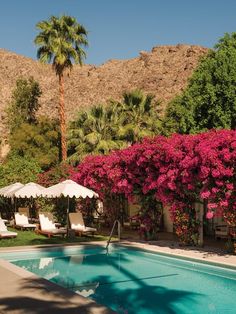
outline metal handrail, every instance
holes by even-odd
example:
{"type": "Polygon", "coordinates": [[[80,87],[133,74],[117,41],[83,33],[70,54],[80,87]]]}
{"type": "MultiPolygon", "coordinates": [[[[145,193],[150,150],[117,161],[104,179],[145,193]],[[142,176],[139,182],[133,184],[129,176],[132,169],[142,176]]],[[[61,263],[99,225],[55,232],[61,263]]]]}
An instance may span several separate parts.
{"type": "Polygon", "coordinates": [[[114,230],[116,224],[117,222],[118,234],[118,241],[120,242],[121,229],[121,225],[119,220],[115,220],[111,231],[109,237],[108,241],[107,242],[106,249],[108,249],[110,243],[114,230]]]}

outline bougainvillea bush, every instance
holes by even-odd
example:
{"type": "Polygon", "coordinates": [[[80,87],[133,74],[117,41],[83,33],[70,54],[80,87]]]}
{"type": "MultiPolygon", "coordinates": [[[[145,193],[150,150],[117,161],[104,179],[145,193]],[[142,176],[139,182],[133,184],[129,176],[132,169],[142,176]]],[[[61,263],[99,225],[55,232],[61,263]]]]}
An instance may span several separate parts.
{"type": "Polygon", "coordinates": [[[74,175],[75,171],[74,167],[70,165],[65,163],[63,163],[56,165],[56,166],[49,169],[49,170],[39,174],[37,180],[37,182],[45,187],[48,187],[57,183],[65,180],[68,179],[74,175]]]}
{"type": "Polygon", "coordinates": [[[211,218],[218,215],[223,216],[228,223],[234,224],[236,219],[236,130],[225,130],[217,131],[213,130],[208,132],[195,135],[174,135],[169,138],[161,136],[145,140],[126,149],[114,152],[106,156],[94,156],[86,158],[78,167],[77,172],[73,177],[76,181],[97,191],[101,197],[110,194],[121,194],[131,200],[135,194],[144,195],[151,192],[164,206],[169,205],[176,232],[183,243],[197,243],[198,223],[195,210],[195,202],[204,201],[207,205],[206,218],[211,218]]]}

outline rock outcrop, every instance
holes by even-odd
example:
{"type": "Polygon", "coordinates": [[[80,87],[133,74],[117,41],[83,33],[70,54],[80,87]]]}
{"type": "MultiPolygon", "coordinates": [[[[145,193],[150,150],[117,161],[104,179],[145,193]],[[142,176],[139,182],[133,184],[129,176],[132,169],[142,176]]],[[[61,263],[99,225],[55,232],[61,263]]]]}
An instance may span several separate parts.
{"type": "MultiPolygon", "coordinates": [[[[66,92],[65,96],[67,119],[72,119],[77,111],[81,108],[105,102],[109,99],[121,99],[124,91],[129,91],[137,88],[141,89],[147,93],[153,93],[155,97],[161,101],[164,109],[169,101],[178,94],[186,87],[188,79],[197,65],[201,57],[207,53],[208,49],[199,46],[187,45],[178,45],[176,46],[158,46],[153,48],[151,52],[141,51],[138,57],[127,60],[110,60],[100,66],[86,65],[82,67],[75,65],[69,77],[66,77],[65,88],[66,92]]],[[[9,101],[17,78],[22,77],[26,78],[32,76],[40,83],[43,93],[40,99],[41,105],[41,113],[49,115],[57,115],[58,97],[58,81],[50,65],[45,65],[33,60],[2,49],[0,49],[0,125],[1,137],[5,135],[4,122],[4,109],[9,101]]]]}

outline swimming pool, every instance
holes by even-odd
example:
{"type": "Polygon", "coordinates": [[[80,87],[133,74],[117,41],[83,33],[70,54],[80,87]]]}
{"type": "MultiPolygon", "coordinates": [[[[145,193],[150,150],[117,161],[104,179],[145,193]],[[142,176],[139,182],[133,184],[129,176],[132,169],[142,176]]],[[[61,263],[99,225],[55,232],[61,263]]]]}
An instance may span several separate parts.
{"type": "Polygon", "coordinates": [[[59,249],[47,251],[20,253],[10,253],[0,256],[15,264],[51,281],[92,299],[111,308],[119,313],[131,314],[164,314],[171,313],[195,314],[214,313],[221,314],[236,313],[236,270],[229,269],[184,259],[176,258],[149,252],[117,246],[111,247],[108,254],[103,248],[86,246],[78,248],[59,249]]]}

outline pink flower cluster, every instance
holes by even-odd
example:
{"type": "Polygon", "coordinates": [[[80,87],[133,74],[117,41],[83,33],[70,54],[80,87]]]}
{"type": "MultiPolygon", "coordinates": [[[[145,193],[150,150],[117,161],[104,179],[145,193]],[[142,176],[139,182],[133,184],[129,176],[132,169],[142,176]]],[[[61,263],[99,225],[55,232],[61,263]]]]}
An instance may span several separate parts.
{"type": "Polygon", "coordinates": [[[136,144],[126,149],[114,152],[107,156],[92,156],[87,158],[78,167],[77,172],[74,176],[74,179],[84,185],[94,189],[102,196],[108,193],[124,194],[127,198],[131,198],[136,193],[141,193],[145,194],[149,192],[153,193],[164,205],[170,205],[173,217],[176,210],[182,210],[193,207],[196,201],[203,200],[207,201],[209,212],[206,218],[211,218],[215,215],[222,215],[224,211],[236,213],[236,131],[232,130],[224,130],[218,131],[212,130],[208,132],[196,135],[174,135],[169,138],[160,136],[150,139],[146,139],[141,143],[136,144]]]}

